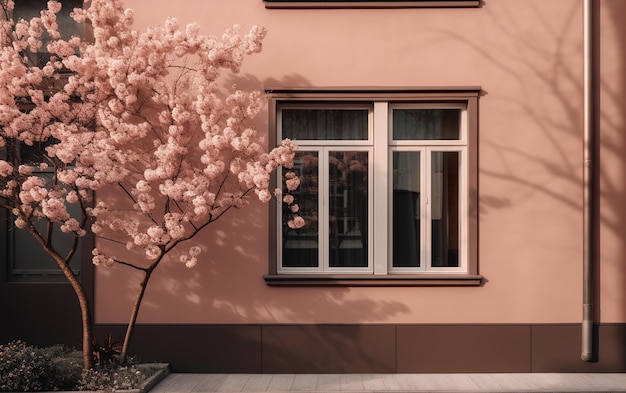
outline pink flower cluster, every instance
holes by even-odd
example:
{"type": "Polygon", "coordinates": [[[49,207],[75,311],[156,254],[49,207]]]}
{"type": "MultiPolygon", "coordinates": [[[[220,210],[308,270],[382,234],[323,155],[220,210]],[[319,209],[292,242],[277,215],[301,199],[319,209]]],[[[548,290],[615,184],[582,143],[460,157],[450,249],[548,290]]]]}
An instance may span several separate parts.
{"type": "MultiPolygon", "coordinates": [[[[123,7],[121,0],[91,0],[89,9],[75,9],[72,14],[76,22],[88,24],[94,33],[89,42],[78,37],[62,40],[56,19],[62,3],[51,0],[41,16],[28,21],[0,20],[0,39],[4,44],[0,51],[0,148],[12,152],[24,146],[47,146],[40,152],[42,162],[35,165],[20,162],[18,154],[0,160],[0,204],[13,209],[18,227],[24,227],[34,220],[43,219],[59,223],[61,230],[83,235],[85,222],[68,214],[68,204],[80,204],[92,220],[91,229],[94,234],[124,242],[129,249],[141,248],[147,260],[158,260],[177,244],[193,237],[199,230],[231,209],[245,206],[252,192],[264,203],[281,193],[270,189],[270,174],[279,167],[291,168],[297,146],[289,140],[268,152],[264,140],[249,122],[265,107],[266,99],[259,91],[247,92],[234,87],[230,94],[220,94],[219,76],[225,71],[239,72],[244,56],[260,52],[266,30],[254,26],[246,33],[237,25],[218,36],[201,35],[198,24],[182,26],[173,18],[143,32],[133,30],[133,12],[123,7]],[[99,201],[93,209],[87,209],[95,190],[118,190],[130,200],[128,213],[99,201]],[[53,56],[41,68],[32,66],[23,55],[27,51],[48,51],[53,56]],[[45,31],[50,38],[44,49],[41,39],[45,31]]],[[[104,250],[93,250],[93,262],[108,266],[116,260],[104,250]]],[[[180,260],[190,267],[196,264],[200,249],[192,247],[180,260]]],[[[293,217],[289,226],[298,227],[304,224],[291,197],[293,217]]],[[[295,190],[300,180],[294,175],[287,179],[287,190],[295,190]]],[[[14,7],[12,0],[0,0],[6,10],[14,7]]],[[[291,200],[286,194],[281,200],[291,200]]]]}

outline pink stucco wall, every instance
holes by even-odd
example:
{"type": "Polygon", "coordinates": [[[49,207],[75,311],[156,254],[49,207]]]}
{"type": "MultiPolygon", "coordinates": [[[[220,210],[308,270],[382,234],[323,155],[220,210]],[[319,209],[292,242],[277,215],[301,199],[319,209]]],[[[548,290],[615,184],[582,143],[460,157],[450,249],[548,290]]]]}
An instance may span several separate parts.
{"type": "MultiPolygon", "coordinates": [[[[330,10],[266,10],[261,0],[188,0],[184,2],[127,0],[127,6],[134,9],[138,28],[158,23],[168,16],[178,16],[180,23],[198,21],[206,33],[217,34],[232,24],[265,26],[269,31],[262,54],[248,58],[239,76],[228,77],[226,83],[257,87],[336,86],[481,86],[484,92],[479,104],[479,182],[480,188],[479,271],[488,281],[481,287],[276,288],[267,286],[262,277],[268,270],[268,207],[258,202],[207,229],[200,238],[204,260],[191,270],[174,261],[158,268],[147,294],[138,322],[145,323],[570,323],[581,319],[582,280],[582,0],[491,0],[479,9],[330,10]]],[[[625,7],[617,0],[602,2],[602,107],[601,322],[626,322],[625,221],[626,163],[622,153],[626,140],[623,104],[626,86],[623,76],[626,57],[623,28],[614,23],[614,15],[623,15],[625,7]]],[[[96,269],[96,323],[126,322],[138,279],[122,269],[96,269]]],[[[258,129],[267,129],[267,114],[258,119],[258,129]]]]}

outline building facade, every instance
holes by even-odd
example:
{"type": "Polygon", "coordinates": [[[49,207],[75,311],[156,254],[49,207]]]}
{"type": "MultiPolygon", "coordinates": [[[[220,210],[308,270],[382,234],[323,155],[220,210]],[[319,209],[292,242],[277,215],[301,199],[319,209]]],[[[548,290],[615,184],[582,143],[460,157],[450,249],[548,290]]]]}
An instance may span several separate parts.
{"type": "MultiPolygon", "coordinates": [[[[182,7],[174,2],[129,0],[139,31],[175,15],[181,23],[199,22],[204,33],[217,34],[234,24],[264,26],[269,30],[261,53],[248,58],[239,74],[225,76],[224,84],[266,90],[270,101],[255,126],[266,133],[269,145],[289,136],[300,145],[295,167],[302,185],[295,195],[308,225],[296,232],[284,224],[282,208],[256,202],[207,228],[197,240],[205,250],[196,268],[188,269],[174,261],[158,268],[146,295],[131,350],[142,359],[169,362],[176,372],[307,373],[395,372],[626,372],[626,160],[623,153],[626,143],[626,28],[620,20],[626,8],[621,0],[584,0],[410,1],[373,1],[187,0],[182,7]]],[[[32,274],[17,274],[19,261],[38,259],[7,234],[0,289],[3,318],[0,340],[19,338],[38,344],[79,343],[78,307],[68,284],[32,274]]],[[[81,259],[81,277],[92,298],[97,336],[110,332],[121,339],[139,278],[118,268],[94,268],[86,257],[81,259]]],[[[5,219],[0,230],[10,233],[5,219]]]]}

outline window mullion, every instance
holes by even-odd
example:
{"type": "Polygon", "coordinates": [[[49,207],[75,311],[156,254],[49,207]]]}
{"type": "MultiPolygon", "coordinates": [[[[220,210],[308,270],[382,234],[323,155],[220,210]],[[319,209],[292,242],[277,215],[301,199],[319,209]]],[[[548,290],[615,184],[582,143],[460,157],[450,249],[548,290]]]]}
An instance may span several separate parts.
{"type": "Polygon", "coordinates": [[[330,147],[322,147],[319,151],[319,184],[319,219],[318,228],[320,245],[318,249],[320,262],[319,269],[322,271],[328,271],[330,262],[330,223],[330,215],[329,211],[330,207],[330,194],[329,161],[330,147]]]}
{"type": "Polygon", "coordinates": [[[425,195],[425,198],[420,198],[421,212],[421,230],[423,234],[420,239],[421,243],[421,260],[420,267],[424,270],[430,270],[432,263],[432,177],[432,160],[431,155],[433,151],[429,148],[425,148],[421,156],[422,164],[421,166],[422,170],[421,182],[422,189],[425,195]]]}
{"type": "Polygon", "coordinates": [[[391,243],[389,227],[390,206],[389,189],[389,176],[391,165],[388,146],[391,137],[389,127],[389,111],[387,102],[374,102],[373,141],[373,163],[386,163],[386,165],[371,165],[373,188],[373,213],[372,238],[377,240],[372,242],[372,247],[373,251],[371,261],[373,268],[374,274],[383,275],[388,274],[389,265],[391,262],[391,243]]]}

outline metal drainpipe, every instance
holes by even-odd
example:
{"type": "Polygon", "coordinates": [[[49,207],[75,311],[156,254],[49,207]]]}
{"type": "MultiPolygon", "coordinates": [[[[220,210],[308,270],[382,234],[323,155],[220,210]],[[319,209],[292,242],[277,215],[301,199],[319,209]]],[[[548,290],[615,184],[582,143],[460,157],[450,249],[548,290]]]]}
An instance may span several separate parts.
{"type": "Polygon", "coordinates": [[[583,307],[581,360],[589,362],[594,361],[594,279],[593,275],[595,259],[595,213],[594,209],[595,201],[593,188],[595,184],[594,158],[595,152],[595,95],[594,74],[595,69],[593,40],[594,36],[594,0],[584,0],[583,19],[583,38],[584,42],[583,55],[583,92],[584,96],[583,109],[584,124],[583,131],[583,157],[584,161],[583,176],[583,307]]]}

